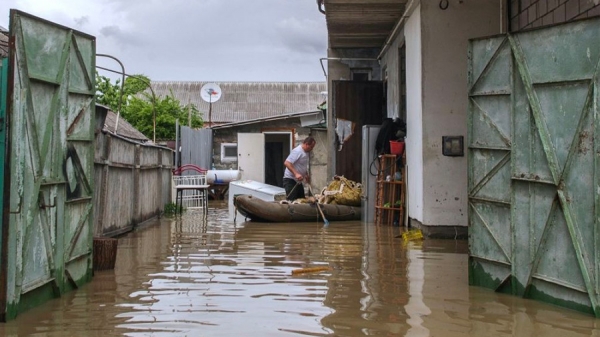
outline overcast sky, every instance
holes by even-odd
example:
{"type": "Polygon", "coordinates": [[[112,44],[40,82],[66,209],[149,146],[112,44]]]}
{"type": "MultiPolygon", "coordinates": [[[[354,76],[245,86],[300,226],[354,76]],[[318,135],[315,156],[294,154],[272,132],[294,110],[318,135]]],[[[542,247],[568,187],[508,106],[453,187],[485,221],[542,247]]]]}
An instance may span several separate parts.
{"type": "MultiPolygon", "coordinates": [[[[319,60],[326,56],[327,40],[325,16],[319,12],[315,0],[96,0],[0,0],[0,25],[9,28],[9,9],[14,8],[95,36],[97,40],[97,53],[112,55],[123,61],[127,74],[145,74],[153,80],[192,81],[326,81],[319,60]]],[[[105,58],[97,58],[97,64],[119,70],[118,63],[105,58]]]]}

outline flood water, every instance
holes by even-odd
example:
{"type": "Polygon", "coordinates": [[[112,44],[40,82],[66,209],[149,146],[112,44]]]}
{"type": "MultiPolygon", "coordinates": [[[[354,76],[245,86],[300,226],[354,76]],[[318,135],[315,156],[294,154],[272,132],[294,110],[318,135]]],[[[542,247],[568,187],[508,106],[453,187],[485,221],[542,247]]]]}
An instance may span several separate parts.
{"type": "Polygon", "coordinates": [[[467,241],[442,240],[402,243],[399,228],[364,225],[360,222],[332,222],[327,229],[320,223],[269,224],[229,221],[226,206],[213,204],[222,208],[210,210],[206,220],[200,213],[189,211],[181,218],[156,221],[120,238],[115,270],[96,272],[92,283],[20,315],[17,319],[0,325],[0,336],[562,336],[600,336],[600,320],[577,312],[534,301],[498,294],[486,289],[468,286],[467,241]],[[325,271],[294,274],[295,269],[325,267],[325,271]]]}

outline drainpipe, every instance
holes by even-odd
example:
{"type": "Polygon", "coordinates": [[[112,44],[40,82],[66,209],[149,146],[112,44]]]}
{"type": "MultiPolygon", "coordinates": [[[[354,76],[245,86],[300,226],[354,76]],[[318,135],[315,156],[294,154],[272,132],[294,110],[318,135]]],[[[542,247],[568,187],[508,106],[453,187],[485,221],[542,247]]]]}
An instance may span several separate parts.
{"type": "MultiPolygon", "coordinates": [[[[410,0],[410,1],[406,7],[406,8],[404,13],[400,19],[396,24],[393,29],[391,33],[386,40],[386,41],[383,46],[381,51],[377,57],[379,61],[390,46],[397,33],[399,29],[404,23],[405,19],[409,17],[408,16],[407,13],[412,12],[412,8],[415,4],[415,0],[410,0]]],[[[419,2],[420,4],[420,0],[416,0],[419,2]]]]}
{"type": "Polygon", "coordinates": [[[321,13],[325,15],[326,13],[323,6],[323,1],[325,0],[316,0],[318,8],[318,9],[321,13]]]}

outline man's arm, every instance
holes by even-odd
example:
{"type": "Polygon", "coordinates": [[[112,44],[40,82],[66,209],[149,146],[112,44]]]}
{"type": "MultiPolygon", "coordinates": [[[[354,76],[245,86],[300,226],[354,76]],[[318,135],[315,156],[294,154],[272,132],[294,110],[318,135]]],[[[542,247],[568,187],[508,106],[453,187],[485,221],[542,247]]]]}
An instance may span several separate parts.
{"type": "Polygon", "coordinates": [[[294,166],[290,161],[286,160],[284,163],[285,167],[289,169],[293,174],[295,176],[296,180],[302,181],[304,177],[296,171],[295,167],[294,166]]]}

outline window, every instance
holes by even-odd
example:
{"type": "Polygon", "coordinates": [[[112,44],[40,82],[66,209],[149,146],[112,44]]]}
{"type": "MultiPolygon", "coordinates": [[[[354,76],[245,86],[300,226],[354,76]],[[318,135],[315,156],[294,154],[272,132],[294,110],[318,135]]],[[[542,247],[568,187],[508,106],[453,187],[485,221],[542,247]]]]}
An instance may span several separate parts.
{"type": "Polygon", "coordinates": [[[357,81],[370,81],[371,77],[371,70],[369,69],[356,68],[351,70],[352,78],[352,80],[357,81]]]}
{"type": "Polygon", "coordinates": [[[238,152],[237,149],[237,143],[222,143],[221,146],[221,162],[232,162],[237,161],[238,152]]]}

